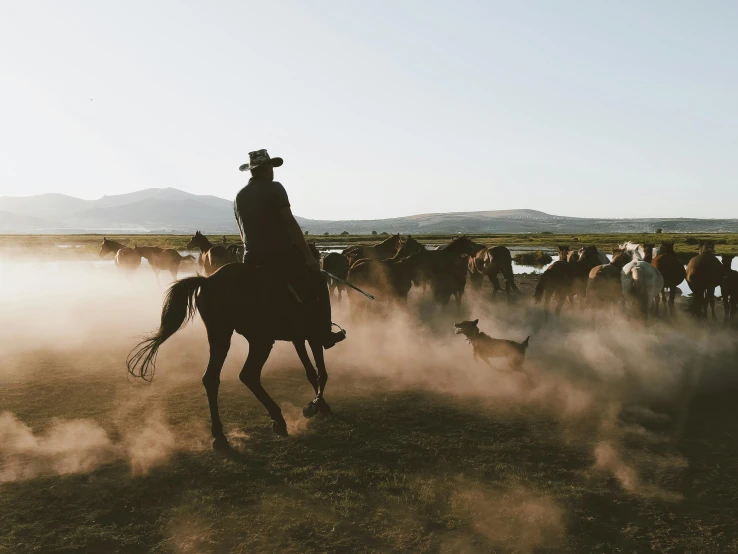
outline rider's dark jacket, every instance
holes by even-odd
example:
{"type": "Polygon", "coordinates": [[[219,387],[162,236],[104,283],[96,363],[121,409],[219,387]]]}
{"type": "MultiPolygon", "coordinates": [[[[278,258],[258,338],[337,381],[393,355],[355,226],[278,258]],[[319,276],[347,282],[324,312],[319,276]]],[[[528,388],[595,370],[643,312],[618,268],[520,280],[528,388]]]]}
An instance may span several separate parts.
{"type": "Polygon", "coordinates": [[[252,177],[247,184],[238,194],[234,202],[234,212],[245,247],[245,261],[261,264],[290,255],[296,251],[290,239],[285,222],[280,214],[281,209],[291,206],[285,188],[279,182],[258,180],[252,177]]]}

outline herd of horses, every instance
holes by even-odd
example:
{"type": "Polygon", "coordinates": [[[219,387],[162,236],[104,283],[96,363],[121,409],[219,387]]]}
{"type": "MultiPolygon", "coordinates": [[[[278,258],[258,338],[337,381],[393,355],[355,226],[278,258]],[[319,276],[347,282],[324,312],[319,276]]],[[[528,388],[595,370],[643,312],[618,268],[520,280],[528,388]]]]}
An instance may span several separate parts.
{"type": "MultiPolygon", "coordinates": [[[[721,286],[726,320],[738,315],[738,272],[731,269],[732,255],[722,255],[722,260],[718,259],[713,242],[704,242],[685,268],[674,252],[674,241],[664,241],[658,250],[651,244],[624,243],[612,252],[611,259],[593,245],[571,250],[566,246],[559,246],[559,259],[549,266],[539,280],[534,295],[535,303],[543,302],[546,319],[552,299],[556,300],[555,312],[557,316],[567,301],[572,307],[578,303],[582,308],[597,308],[605,306],[635,308],[645,317],[659,314],[660,302],[672,317],[675,313],[675,299],[679,285],[685,280],[693,293],[691,309],[698,316],[705,316],[709,307],[715,318],[715,288],[721,286]]],[[[343,281],[347,281],[389,303],[406,301],[413,286],[429,289],[435,302],[445,307],[452,297],[460,307],[467,282],[478,291],[486,275],[493,288],[493,294],[503,290],[498,275],[502,275],[508,297],[512,291],[519,292],[514,280],[511,252],[504,246],[486,247],[462,235],[431,251],[410,236],[392,235],[378,244],[349,246],[341,252],[320,253],[313,243],[308,244],[328,275],[331,292],[340,301],[344,293],[349,291],[343,281]]],[[[198,230],[187,243],[187,250],[200,250],[200,258],[180,254],[177,250],[143,246],[128,247],[105,237],[99,257],[114,253],[116,265],[129,271],[138,267],[144,257],[158,277],[159,271],[168,271],[176,280],[181,262],[195,260],[205,276],[210,276],[225,265],[239,262],[243,257],[243,244],[213,243],[198,230]]]]}
{"type": "Polygon", "coordinates": [[[661,301],[671,317],[675,316],[675,299],[679,285],[686,280],[693,294],[690,311],[698,317],[706,317],[708,305],[715,319],[715,289],[721,286],[726,320],[733,319],[738,311],[738,272],[731,269],[733,255],[723,255],[721,261],[716,255],[714,242],[707,241],[700,245],[698,252],[685,267],[674,252],[674,241],[665,241],[655,253],[654,245],[628,242],[613,251],[611,260],[594,246],[586,246],[577,251],[570,251],[568,246],[559,246],[559,259],[548,267],[539,280],[534,296],[536,302],[544,301],[544,312],[548,317],[548,307],[552,297],[556,297],[557,303],[555,311],[558,316],[567,299],[573,306],[576,298],[582,307],[624,306],[629,311],[638,311],[645,319],[651,314],[658,316],[661,301]]]}
{"type": "MultiPolygon", "coordinates": [[[[199,311],[206,330],[210,353],[208,365],[202,380],[208,398],[214,449],[230,449],[217,408],[220,375],[234,332],[242,335],[249,343],[248,356],[239,377],[266,409],[276,434],[287,435],[287,427],[280,408],[261,385],[261,373],[276,340],[293,342],[316,396],[302,411],[307,418],[330,409],[324,398],[327,376],[322,345],[315,335],[314,325],[297,310],[289,313],[274,309],[277,295],[286,295],[266,269],[237,263],[241,253],[223,244],[214,245],[198,231],[187,247],[201,249],[199,264],[204,273],[175,281],[168,290],[164,301],[159,329],[130,352],[127,362],[129,373],[145,380],[152,380],[158,349],[199,311]],[[307,354],[306,341],[313,353],[315,368],[307,354]]],[[[553,296],[557,299],[557,314],[568,299],[572,305],[577,298],[581,306],[635,302],[644,315],[658,309],[659,295],[674,314],[675,290],[685,278],[694,293],[692,311],[705,317],[708,304],[714,308],[714,289],[722,286],[727,318],[735,315],[738,296],[738,272],[730,270],[731,255],[718,260],[712,243],[704,243],[685,269],[674,253],[673,243],[664,242],[655,256],[653,246],[627,243],[615,251],[611,260],[594,246],[585,246],[575,253],[563,246],[559,248],[559,260],[550,265],[541,276],[534,295],[536,302],[545,299],[546,310],[553,296]]],[[[389,303],[405,301],[412,286],[429,287],[436,302],[446,305],[452,296],[460,303],[467,280],[477,288],[486,275],[496,292],[502,290],[497,275],[502,273],[507,294],[517,289],[514,283],[511,254],[505,246],[486,247],[461,236],[434,250],[429,250],[412,238],[393,235],[377,245],[356,245],[321,257],[313,244],[311,249],[325,271],[338,278],[330,285],[340,300],[344,280],[368,290],[389,303]]],[[[105,239],[101,256],[114,251],[117,266],[138,266],[147,255],[152,267],[163,269],[170,257],[177,266],[186,258],[177,253],[178,258],[159,250],[132,249],[105,239]]]]}

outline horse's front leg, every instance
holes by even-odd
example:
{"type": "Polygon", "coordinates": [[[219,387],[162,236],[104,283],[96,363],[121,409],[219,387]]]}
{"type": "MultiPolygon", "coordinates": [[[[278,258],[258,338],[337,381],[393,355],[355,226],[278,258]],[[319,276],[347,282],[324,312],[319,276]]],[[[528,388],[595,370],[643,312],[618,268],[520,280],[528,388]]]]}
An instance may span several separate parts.
{"type": "Polygon", "coordinates": [[[317,396],[319,388],[318,383],[318,375],[308,355],[304,341],[293,341],[293,344],[299,358],[305,370],[307,379],[312,386],[317,396]]]}
{"type": "Polygon", "coordinates": [[[249,388],[254,395],[264,406],[268,412],[272,420],[272,427],[274,432],[282,436],[287,436],[287,427],[280,408],[268,394],[261,384],[260,380],[262,369],[268,358],[273,346],[273,341],[250,343],[249,353],[247,359],[239,376],[240,380],[249,388]]]}
{"type": "MultiPolygon", "coordinates": [[[[676,291],[676,287],[671,287],[669,291],[669,311],[670,317],[674,317],[676,313],[675,303],[676,291]]],[[[666,303],[666,299],[664,296],[664,303],[666,303]]]]}
{"type": "Polygon", "coordinates": [[[311,348],[317,369],[317,382],[316,397],[307,405],[303,408],[303,415],[310,418],[320,412],[327,413],[331,412],[330,408],[324,398],[325,389],[328,378],[325,362],[323,348],[319,341],[313,340],[308,341],[311,348]]]}
{"type": "Polygon", "coordinates": [[[214,439],[213,446],[216,450],[228,447],[227,440],[223,432],[222,424],[219,416],[218,403],[218,395],[220,380],[220,374],[229,349],[232,333],[233,332],[225,330],[215,331],[208,330],[208,336],[210,348],[210,359],[205,373],[202,378],[202,382],[206,390],[211,418],[211,432],[214,439]]]}

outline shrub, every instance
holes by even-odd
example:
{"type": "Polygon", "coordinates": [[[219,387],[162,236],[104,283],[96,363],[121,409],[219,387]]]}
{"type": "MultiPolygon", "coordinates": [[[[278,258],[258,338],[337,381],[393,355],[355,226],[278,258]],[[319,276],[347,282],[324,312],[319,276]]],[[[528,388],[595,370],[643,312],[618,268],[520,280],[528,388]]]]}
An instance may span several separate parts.
{"type": "Polygon", "coordinates": [[[663,233],[663,229],[661,228],[657,228],[655,232],[657,234],[661,234],[663,233]]]}
{"type": "Polygon", "coordinates": [[[531,265],[542,266],[552,262],[552,257],[540,250],[536,251],[526,252],[516,254],[513,259],[518,265],[531,265]]]}
{"type": "Polygon", "coordinates": [[[699,244],[699,240],[696,238],[692,237],[688,237],[686,238],[685,239],[685,243],[691,245],[697,245],[699,244]]]}
{"type": "Polygon", "coordinates": [[[351,234],[347,231],[343,231],[341,234],[341,236],[348,236],[351,234]]]}
{"type": "Polygon", "coordinates": [[[376,236],[378,234],[376,230],[374,230],[370,233],[374,236],[376,236]]]}

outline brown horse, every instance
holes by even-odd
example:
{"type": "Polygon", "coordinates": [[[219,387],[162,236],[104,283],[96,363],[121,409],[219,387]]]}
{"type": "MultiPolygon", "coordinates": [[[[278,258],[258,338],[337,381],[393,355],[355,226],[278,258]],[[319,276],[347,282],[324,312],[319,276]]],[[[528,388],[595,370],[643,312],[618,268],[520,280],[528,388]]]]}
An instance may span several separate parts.
{"type": "Polygon", "coordinates": [[[579,260],[579,252],[575,250],[572,250],[567,253],[567,256],[566,261],[571,263],[575,262],[579,260]]]}
{"type": "Polygon", "coordinates": [[[559,245],[558,248],[558,261],[566,262],[570,253],[570,250],[568,245],[559,245]]]}
{"type": "Polygon", "coordinates": [[[99,258],[104,258],[107,254],[111,253],[115,254],[114,262],[116,266],[130,273],[136,269],[141,265],[141,255],[134,250],[116,241],[111,240],[104,237],[101,249],[99,253],[99,258]]]}
{"type": "Polygon", "coordinates": [[[468,259],[468,269],[472,286],[478,291],[481,287],[483,278],[486,274],[493,286],[493,295],[496,295],[501,289],[497,274],[501,272],[505,280],[505,291],[509,300],[511,288],[516,292],[520,292],[514,281],[512,266],[512,257],[509,250],[504,245],[481,249],[468,259]]]}
{"type": "Polygon", "coordinates": [[[713,319],[716,319],[715,308],[715,288],[721,285],[723,274],[723,265],[717,258],[714,251],[714,243],[709,241],[702,244],[699,249],[699,254],[689,261],[686,271],[686,280],[693,294],[693,299],[691,311],[699,317],[706,317],[708,305],[710,305],[713,319]]]}
{"type": "MultiPolygon", "coordinates": [[[[675,299],[678,287],[684,280],[686,276],[686,271],[684,266],[675,254],[673,241],[664,241],[661,246],[657,255],[651,260],[651,264],[660,271],[664,279],[664,288],[661,294],[661,300],[666,308],[667,302],[667,298],[666,291],[669,291],[668,305],[669,313],[672,317],[675,315],[675,299]]],[[[658,297],[656,300],[656,309],[658,312],[658,297]]]]}
{"type": "Polygon", "coordinates": [[[614,313],[616,305],[619,304],[622,298],[622,270],[625,265],[631,261],[632,256],[627,252],[623,250],[614,250],[612,260],[607,264],[599,265],[593,268],[589,273],[585,296],[587,307],[601,307],[607,304],[611,305],[614,313]]]}
{"type": "Polygon", "coordinates": [[[735,256],[724,254],[722,256],[723,272],[724,270],[721,286],[722,295],[726,321],[731,320],[738,315],[738,271],[731,269],[732,261],[735,256]]]}
{"type": "Polygon", "coordinates": [[[387,259],[393,257],[402,246],[403,242],[401,235],[392,235],[383,241],[375,245],[357,245],[351,246],[343,250],[342,254],[349,260],[350,265],[361,259],[387,259]]]}
{"type": "Polygon", "coordinates": [[[179,280],[170,287],[165,297],[159,330],[136,347],[127,358],[128,371],[133,375],[149,381],[153,378],[156,358],[160,346],[199,311],[206,328],[210,351],[210,359],[202,381],[205,387],[209,403],[215,448],[228,448],[218,409],[218,393],[221,371],[228,352],[234,330],[249,341],[249,353],[239,377],[265,407],[271,418],[273,430],[280,435],[287,435],[287,427],[279,407],[266,392],[260,382],[261,372],[276,340],[292,341],[305,368],[307,376],[317,395],[302,412],[307,417],[329,409],[323,397],[327,378],[321,342],[308,314],[295,303],[286,289],[282,291],[267,271],[242,264],[227,264],[209,277],[195,276],[179,280]],[[305,340],[309,343],[318,369],[317,374],[311,364],[304,345],[305,340]]]}
{"type": "Polygon", "coordinates": [[[592,245],[580,249],[578,261],[574,262],[567,262],[557,261],[550,265],[542,275],[535,289],[534,299],[537,304],[544,298],[544,316],[547,321],[549,311],[548,307],[552,297],[556,294],[557,304],[555,312],[558,317],[564,303],[568,299],[573,306],[573,296],[578,296],[581,300],[585,295],[590,271],[602,263],[596,246],[592,245]]]}
{"type": "Polygon", "coordinates": [[[198,230],[193,236],[187,245],[187,250],[200,249],[201,253],[198,263],[203,269],[206,276],[212,275],[216,270],[225,265],[231,263],[235,263],[239,261],[235,252],[230,252],[224,245],[214,245],[198,230]]]}
{"type": "Polygon", "coordinates": [[[451,252],[455,253],[464,254],[468,256],[475,256],[480,251],[484,249],[484,245],[474,242],[465,236],[463,236],[452,239],[449,243],[438,248],[439,251],[451,252]]]}
{"type": "Polygon", "coordinates": [[[448,303],[451,296],[455,298],[458,310],[460,310],[465,287],[468,268],[468,255],[463,252],[457,252],[446,250],[440,250],[430,251],[425,250],[414,253],[405,260],[410,270],[413,282],[430,285],[432,295],[437,304],[445,307],[448,303]]]}
{"type": "MultiPolygon", "coordinates": [[[[407,262],[407,258],[395,257],[383,260],[373,259],[363,259],[356,262],[351,266],[346,279],[356,286],[374,295],[379,302],[385,302],[389,305],[397,302],[405,303],[413,282],[413,265],[407,262]]],[[[358,298],[358,293],[349,292],[349,298],[358,298]]]]}
{"type": "Polygon", "coordinates": [[[188,255],[182,256],[176,249],[163,249],[159,247],[143,246],[135,246],[134,249],[139,255],[148,261],[158,281],[160,271],[169,271],[173,280],[177,279],[180,264],[187,259],[196,262],[194,256],[188,255]]]}
{"type": "MultiPolygon", "coordinates": [[[[332,252],[325,255],[321,261],[321,266],[323,270],[343,280],[347,280],[350,265],[348,259],[343,254],[332,252]]],[[[339,301],[341,300],[342,292],[346,292],[346,285],[329,277],[328,280],[331,293],[337,292],[339,301]]]]}

